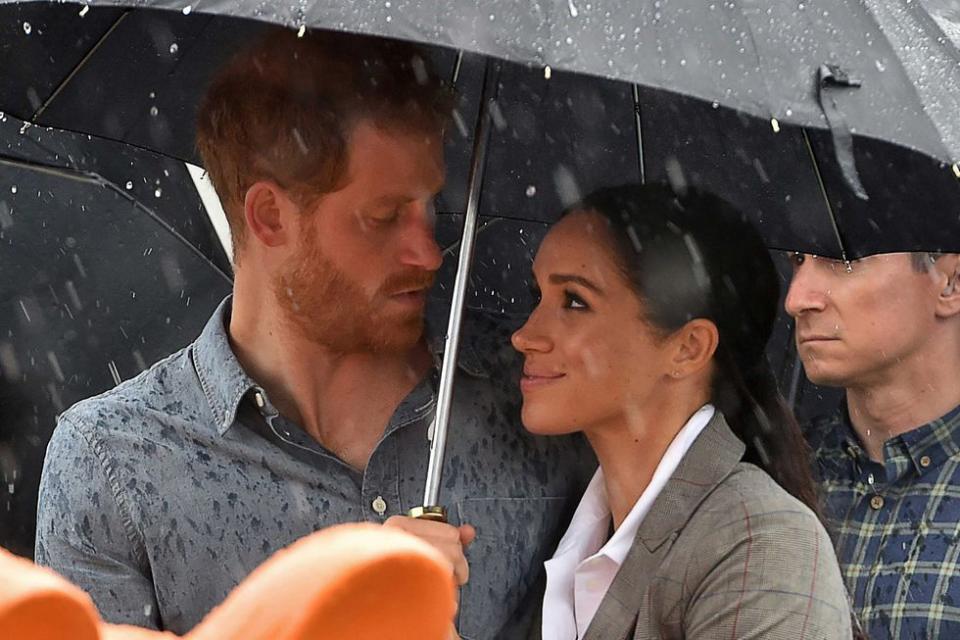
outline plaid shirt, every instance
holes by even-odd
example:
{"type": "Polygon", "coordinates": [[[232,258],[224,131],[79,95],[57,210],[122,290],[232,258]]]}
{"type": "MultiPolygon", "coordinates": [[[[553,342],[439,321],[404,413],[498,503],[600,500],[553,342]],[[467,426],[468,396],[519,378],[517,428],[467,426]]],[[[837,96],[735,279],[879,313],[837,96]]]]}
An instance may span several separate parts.
{"type": "Polygon", "coordinates": [[[871,461],[854,434],[845,407],[834,416],[812,423],[807,434],[814,451],[828,522],[853,605],[872,640],[960,638],[960,406],[941,418],[885,442],[883,463],[871,461]]]}

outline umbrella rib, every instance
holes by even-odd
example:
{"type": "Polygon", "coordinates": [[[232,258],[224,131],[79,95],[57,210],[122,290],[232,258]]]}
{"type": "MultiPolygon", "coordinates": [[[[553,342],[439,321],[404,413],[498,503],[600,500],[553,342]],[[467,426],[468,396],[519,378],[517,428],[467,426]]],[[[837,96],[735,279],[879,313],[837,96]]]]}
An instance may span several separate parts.
{"type": "Polygon", "coordinates": [[[642,130],[642,124],[640,98],[639,85],[633,83],[632,88],[636,130],[639,175],[641,184],[646,184],[644,156],[644,150],[642,130]]]}
{"type": "Polygon", "coordinates": [[[131,12],[127,11],[121,15],[99,39],[95,45],[87,52],[81,60],[61,82],[54,91],[47,99],[34,113],[31,118],[31,122],[35,122],[71,81],[74,77],[113,32],[117,27],[127,16],[131,12]]]}
{"type": "Polygon", "coordinates": [[[0,165],[23,169],[104,188],[118,195],[143,212],[190,251],[211,267],[224,278],[227,283],[232,284],[232,279],[173,227],[152,210],[114,183],[96,172],[89,172],[73,169],[69,169],[32,161],[26,161],[0,154],[0,165]]]}
{"type": "Polygon", "coordinates": [[[849,265],[849,260],[843,240],[836,218],[834,210],[829,198],[821,172],[811,143],[806,129],[801,127],[801,132],[816,175],[817,180],[827,211],[838,246],[840,250],[842,260],[849,265]]]}

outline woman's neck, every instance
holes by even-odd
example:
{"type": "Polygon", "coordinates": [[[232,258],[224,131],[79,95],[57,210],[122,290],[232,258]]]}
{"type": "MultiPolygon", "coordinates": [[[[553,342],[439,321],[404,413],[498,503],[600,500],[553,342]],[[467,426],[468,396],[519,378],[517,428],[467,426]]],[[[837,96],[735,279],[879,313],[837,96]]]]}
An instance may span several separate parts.
{"type": "Polygon", "coordinates": [[[677,389],[668,391],[646,405],[632,408],[621,416],[604,424],[583,428],[603,470],[605,487],[615,529],[620,526],[648,486],[658,466],[671,443],[693,414],[710,400],[707,392],[681,392],[677,389]]]}

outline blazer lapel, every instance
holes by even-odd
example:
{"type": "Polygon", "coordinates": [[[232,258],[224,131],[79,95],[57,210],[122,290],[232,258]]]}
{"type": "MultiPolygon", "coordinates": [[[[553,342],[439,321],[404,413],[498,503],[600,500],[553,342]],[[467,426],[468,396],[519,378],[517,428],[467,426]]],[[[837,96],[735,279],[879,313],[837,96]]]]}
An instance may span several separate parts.
{"type": "Polygon", "coordinates": [[[649,584],[671,548],[677,532],[681,530],[702,501],[733,469],[743,456],[746,447],[732,432],[719,410],[700,434],[654,502],[639,528],[632,547],[585,634],[583,640],[617,640],[631,637],[649,584]]]}

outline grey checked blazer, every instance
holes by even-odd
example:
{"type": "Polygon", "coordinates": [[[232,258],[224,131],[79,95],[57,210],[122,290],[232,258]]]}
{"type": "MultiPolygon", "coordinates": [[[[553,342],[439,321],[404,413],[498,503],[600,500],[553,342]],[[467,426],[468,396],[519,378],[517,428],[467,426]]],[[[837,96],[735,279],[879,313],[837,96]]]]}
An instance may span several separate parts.
{"type": "MultiPolygon", "coordinates": [[[[846,640],[852,637],[850,613],[845,588],[829,536],[811,511],[781,488],[764,471],[741,461],[745,448],[718,412],[691,447],[643,520],[632,547],[582,640],[678,639],[846,640]]],[[[541,625],[537,624],[532,636],[539,639],[541,625]]]]}

